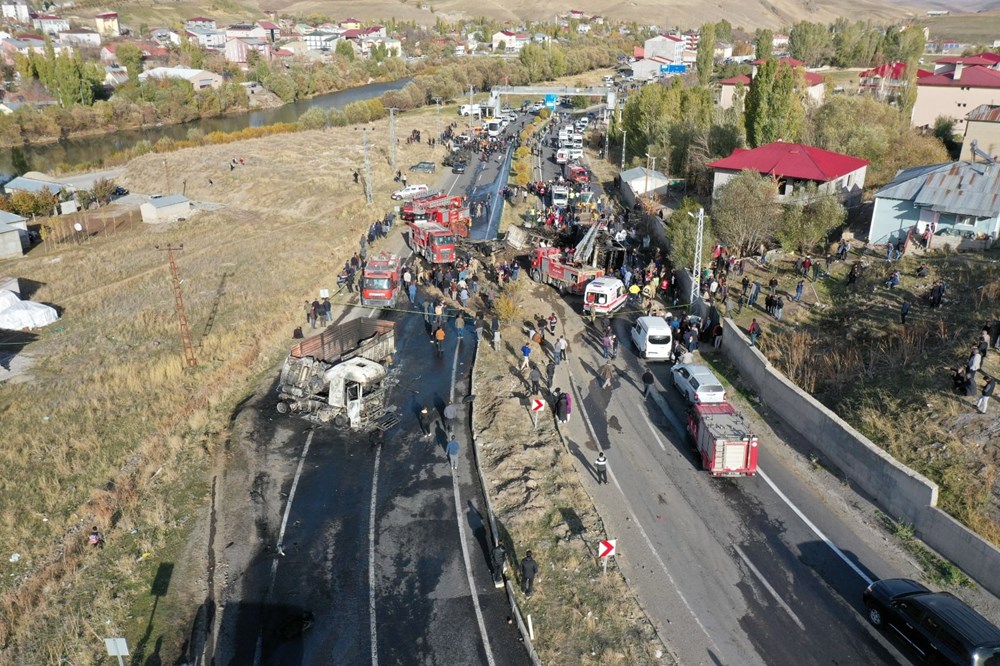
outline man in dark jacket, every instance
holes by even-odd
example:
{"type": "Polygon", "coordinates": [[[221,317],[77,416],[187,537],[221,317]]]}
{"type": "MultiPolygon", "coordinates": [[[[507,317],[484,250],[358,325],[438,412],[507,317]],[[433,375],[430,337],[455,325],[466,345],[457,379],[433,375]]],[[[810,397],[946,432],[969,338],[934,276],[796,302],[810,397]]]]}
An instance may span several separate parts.
{"type": "Polygon", "coordinates": [[[995,389],[996,383],[996,379],[990,376],[984,375],[986,381],[982,389],[981,395],[977,403],[977,408],[979,412],[985,414],[987,411],[989,400],[995,389]]]}
{"type": "Polygon", "coordinates": [[[430,411],[427,405],[423,405],[418,412],[418,419],[423,434],[421,438],[425,439],[430,437],[432,433],[432,427],[435,421],[434,417],[430,411]]]}
{"type": "Polygon", "coordinates": [[[538,570],[537,564],[533,558],[532,551],[528,550],[526,555],[522,560],[520,565],[521,571],[521,584],[522,592],[529,598],[533,593],[533,582],[538,570]]]}
{"type": "Polygon", "coordinates": [[[642,376],[642,379],[644,388],[643,391],[643,397],[647,398],[652,390],[655,381],[655,377],[648,366],[642,376]]]}

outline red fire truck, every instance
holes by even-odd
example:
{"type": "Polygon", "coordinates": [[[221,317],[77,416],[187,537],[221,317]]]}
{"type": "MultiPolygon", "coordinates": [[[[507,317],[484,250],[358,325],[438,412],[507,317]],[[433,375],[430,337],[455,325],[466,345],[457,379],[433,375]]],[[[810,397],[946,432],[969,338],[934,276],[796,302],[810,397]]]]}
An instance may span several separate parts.
{"type": "Polygon", "coordinates": [[[393,308],[396,304],[402,285],[401,273],[402,259],[396,255],[383,252],[368,260],[363,271],[361,283],[361,301],[363,305],[393,308]]]}
{"type": "Polygon", "coordinates": [[[456,255],[455,237],[452,231],[434,222],[424,221],[412,221],[408,223],[409,231],[409,244],[414,253],[423,257],[428,263],[433,264],[451,263],[455,261],[456,255]]]}
{"type": "Polygon", "coordinates": [[[752,476],[756,474],[758,453],[758,437],[752,431],[748,422],[728,403],[707,404],[697,403],[689,410],[687,430],[701,458],[702,467],[716,477],[725,476],[752,476]]]}
{"type": "Polygon", "coordinates": [[[471,218],[469,208],[467,204],[461,203],[436,207],[430,210],[427,219],[451,230],[456,236],[464,238],[468,237],[471,224],[471,218]]]}
{"type": "Polygon", "coordinates": [[[531,256],[530,276],[536,281],[554,286],[564,293],[582,293],[589,282],[596,278],[600,277],[605,273],[601,269],[579,266],[569,262],[563,262],[560,248],[550,247],[535,248],[531,256]]]}
{"type": "Polygon", "coordinates": [[[430,215],[431,211],[439,207],[462,206],[464,202],[462,196],[452,196],[442,193],[435,193],[410,200],[403,204],[400,211],[400,217],[405,221],[422,221],[430,219],[430,215]]]}

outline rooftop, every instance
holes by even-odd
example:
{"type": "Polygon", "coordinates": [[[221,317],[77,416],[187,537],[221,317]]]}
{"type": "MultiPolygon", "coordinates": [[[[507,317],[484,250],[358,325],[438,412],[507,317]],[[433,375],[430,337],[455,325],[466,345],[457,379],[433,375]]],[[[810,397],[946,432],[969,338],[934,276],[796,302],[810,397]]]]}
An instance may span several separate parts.
{"type": "Polygon", "coordinates": [[[975,108],[966,115],[966,120],[971,121],[1000,122],[1000,105],[982,104],[975,108]]]}
{"type": "Polygon", "coordinates": [[[729,157],[711,162],[706,166],[711,168],[737,171],[752,170],[759,173],[819,182],[828,182],[864,167],[870,164],[865,160],[802,144],[775,142],[751,150],[737,149],[729,157]]]}
{"type": "Polygon", "coordinates": [[[983,66],[976,65],[963,67],[957,80],[954,71],[945,72],[928,76],[918,79],[917,86],[940,86],[984,88],[1000,88],[1000,71],[983,66]]]}
{"type": "Polygon", "coordinates": [[[184,196],[180,194],[172,194],[174,195],[169,195],[152,198],[148,203],[157,209],[163,208],[174,205],[185,203],[189,203],[189,200],[184,196]]]}
{"type": "Polygon", "coordinates": [[[938,212],[981,217],[990,217],[1000,214],[1000,165],[981,162],[958,161],[934,165],[914,167],[900,171],[895,179],[876,193],[876,197],[912,201],[914,205],[938,212]]]}

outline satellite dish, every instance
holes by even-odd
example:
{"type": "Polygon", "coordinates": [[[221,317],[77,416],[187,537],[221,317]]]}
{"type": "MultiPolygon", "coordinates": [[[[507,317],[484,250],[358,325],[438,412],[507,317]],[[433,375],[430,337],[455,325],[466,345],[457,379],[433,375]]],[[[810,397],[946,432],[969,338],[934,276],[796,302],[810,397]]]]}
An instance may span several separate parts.
{"type": "Polygon", "coordinates": [[[83,227],[81,223],[78,222],[74,224],[74,228],[77,232],[81,232],[83,231],[83,227]]]}

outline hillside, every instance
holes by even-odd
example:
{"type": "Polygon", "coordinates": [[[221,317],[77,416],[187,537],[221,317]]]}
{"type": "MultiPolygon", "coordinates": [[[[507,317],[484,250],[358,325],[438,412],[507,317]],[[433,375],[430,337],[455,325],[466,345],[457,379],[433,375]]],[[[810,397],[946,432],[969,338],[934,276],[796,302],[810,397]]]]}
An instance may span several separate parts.
{"type": "MultiPolygon", "coordinates": [[[[303,16],[325,16],[335,19],[354,17],[363,20],[384,20],[388,17],[430,24],[441,18],[452,20],[482,16],[513,22],[524,20],[549,20],[572,9],[614,18],[669,27],[690,28],[725,18],[737,27],[753,28],[760,27],[780,28],[801,20],[828,22],[840,16],[862,19],[887,20],[902,18],[912,11],[907,5],[887,0],[719,0],[705,3],[700,0],[560,0],[552,3],[539,3],[534,0],[370,0],[362,4],[349,0],[277,0],[263,4],[258,0],[236,0],[199,7],[199,3],[188,1],[173,3],[127,2],[115,7],[126,20],[164,22],[183,19],[200,13],[221,19],[260,17],[265,9],[279,13],[303,16]]],[[[92,0],[83,4],[91,6],[92,0]]]]}

